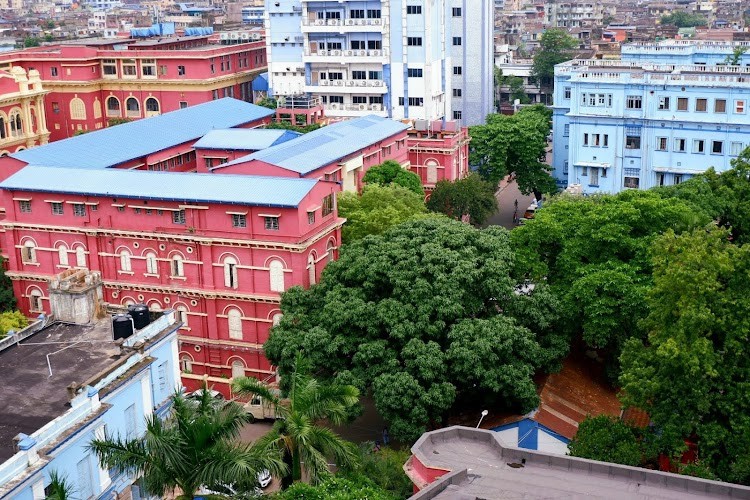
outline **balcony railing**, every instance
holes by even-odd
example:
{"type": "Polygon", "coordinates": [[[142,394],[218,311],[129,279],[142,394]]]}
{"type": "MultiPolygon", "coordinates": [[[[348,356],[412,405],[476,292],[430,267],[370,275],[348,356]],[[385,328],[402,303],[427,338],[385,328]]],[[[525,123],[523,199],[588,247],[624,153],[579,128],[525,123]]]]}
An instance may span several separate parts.
{"type": "Polygon", "coordinates": [[[384,19],[380,18],[363,19],[361,18],[347,18],[345,19],[302,19],[302,26],[330,27],[351,26],[382,26],[384,23],[384,19]]]}
{"type": "Polygon", "coordinates": [[[364,87],[385,87],[385,82],[382,80],[320,80],[318,81],[311,81],[313,86],[347,87],[359,88],[364,87]]]}
{"type": "Polygon", "coordinates": [[[335,49],[329,50],[321,50],[313,51],[308,49],[304,52],[306,56],[332,58],[347,58],[345,57],[359,58],[366,57],[379,58],[388,56],[388,51],[383,49],[343,49],[339,50],[335,49]]]}
{"type": "Polygon", "coordinates": [[[363,112],[372,111],[380,112],[383,111],[383,104],[346,104],[333,103],[325,105],[326,111],[359,111],[363,112]]]}

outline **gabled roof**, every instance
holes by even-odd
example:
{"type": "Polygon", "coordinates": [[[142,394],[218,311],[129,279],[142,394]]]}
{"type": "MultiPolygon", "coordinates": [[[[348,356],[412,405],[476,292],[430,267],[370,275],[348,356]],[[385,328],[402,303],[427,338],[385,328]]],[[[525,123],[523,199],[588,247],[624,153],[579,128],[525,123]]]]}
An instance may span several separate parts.
{"type": "Polygon", "coordinates": [[[255,206],[296,207],[315,185],[317,180],[285,177],[186,173],[112,169],[91,170],[83,174],[79,169],[69,168],[34,166],[29,165],[0,184],[0,189],[71,194],[86,196],[104,196],[180,202],[208,202],[255,206]]]}
{"type": "Polygon", "coordinates": [[[303,134],[293,131],[277,129],[225,129],[223,130],[212,130],[195,143],[194,148],[200,149],[243,150],[252,151],[256,151],[265,149],[275,145],[283,143],[296,138],[303,134]]]}
{"type": "Polygon", "coordinates": [[[368,146],[406,130],[410,127],[398,121],[371,115],[360,118],[339,122],[319,129],[292,140],[215,167],[215,171],[225,167],[253,160],[257,160],[293,171],[303,175],[350,155],[368,146]]]}
{"type": "Polygon", "coordinates": [[[90,169],[100,169],[107,168],[202,137],[213,129],[223,129],[235,127],[272,115],[273,110],[231,98],[224,98],[149,118],[146,118],[102,129],[12,154],[9,156],[31,164],[53,167],[68,167],[90,169]]]}

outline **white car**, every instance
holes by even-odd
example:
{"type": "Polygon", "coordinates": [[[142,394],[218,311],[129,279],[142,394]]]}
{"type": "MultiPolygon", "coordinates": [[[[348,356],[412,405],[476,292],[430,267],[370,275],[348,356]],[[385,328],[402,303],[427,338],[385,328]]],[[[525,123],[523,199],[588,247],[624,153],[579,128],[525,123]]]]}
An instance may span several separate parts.
{"type": "Polygon", "coordinates": [[[272,480],[272,476],[268,470],[263,470],[259,472],[257,476],[257,480],[261,488],[265,488],[270,484],[272,480]]]}

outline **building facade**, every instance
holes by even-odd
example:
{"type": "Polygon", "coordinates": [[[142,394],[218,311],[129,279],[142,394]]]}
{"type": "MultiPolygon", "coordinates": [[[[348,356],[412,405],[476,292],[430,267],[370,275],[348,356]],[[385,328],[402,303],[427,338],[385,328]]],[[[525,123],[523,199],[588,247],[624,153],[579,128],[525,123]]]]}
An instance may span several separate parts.
{"type": "Polygon", "coordinates": [[[493,19],[491,1],[482,0],[480,10],[475,2],[442,0],[436,1],[378,1],[351,3],[283,0],[278,2],[266,2],[270,92],[277,97],[307,93],[322,99],[327,115],[337,117],[363,116],[371,113],[396,119],[450,119],[455,116],[481,124],[492,106],[491,33],[493,19]],[[458,94],[460,105],[452,105],[453,94],[458,94]]]}
{"type": "Polygon", "coordinates": [[[27,73],[23,68],[16,66],[6,71],[0,71],[0,154],[4,155],[48,142],[50,133],[47,128],[44,105],[45,96],[48,92],[43,88],[38,71],[32,70],[27,73]]]}
{"type": "Polygon", "coordinates": [[[615,193],[628,188],[643,189],[663,185],[677,184],[712,167],[719,173],[731,168],[731,163],[750,143],[750,117],[747,112],[750,101],[750,68],[744,65],[727,65],[723,63],[734,50],[734,44],[670,44],[625,45],[622,60],[601,60],[569,61],[556,67],[553,118],[553,166],[558,185],[580,184],[584,193],[615,193]],[[645,63],[641,58],[655,56],[659,63],[645,63]],[[674,62],[665,55],[676,55],[674,62]]]}
{"type": "Polygon", "coordinates": [[[0,54],[0,68],[20,67],[29,72],[37,71],[46,94],[43,100],[50,142],[66,138],[79,133],[105,128],[110,121],[135,120],[225,97],[231,97],[252,102],[251,81],[266,68],[265,44],[262,40],[241,42],[238,35],[237,43],[227,44],[213,43],[210,36],[169,37],[140,40],[103,40],[46,46],[0,54]]]}

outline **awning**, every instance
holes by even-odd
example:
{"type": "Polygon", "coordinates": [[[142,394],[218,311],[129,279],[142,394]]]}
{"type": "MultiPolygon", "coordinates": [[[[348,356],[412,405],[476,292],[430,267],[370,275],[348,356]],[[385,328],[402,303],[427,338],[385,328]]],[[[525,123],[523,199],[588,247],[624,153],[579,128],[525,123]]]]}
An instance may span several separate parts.
{"type": "Polygon", "coordinates": [[[680,167],[653,167],[653,171],[659,173],[687,174],[692,175],[697,175],[705,173],[705,170],[699,170],[691,169],[680,167]]]}
{"type": "Polygon", "coordinates": [[[575,162],[573,166],[582,167],[607,168],[611,168],[611,164],[603,162],[589,162],[583,161],[581,162],[575,162]]]}

